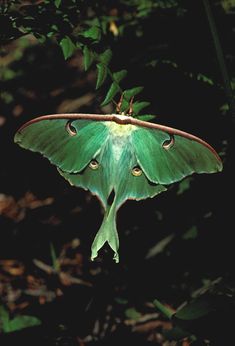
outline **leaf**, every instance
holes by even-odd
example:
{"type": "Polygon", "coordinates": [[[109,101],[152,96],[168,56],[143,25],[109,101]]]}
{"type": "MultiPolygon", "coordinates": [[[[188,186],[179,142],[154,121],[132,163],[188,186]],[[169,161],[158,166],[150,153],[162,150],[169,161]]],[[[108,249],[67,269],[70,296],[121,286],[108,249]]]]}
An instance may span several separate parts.
{"type": "Polygon", "coordinates": [[[127,74],[127,70],[120,70],[120,71],[113,73],[112,78],[114,80],[111,86],[106,95],[105,99],[102,103],[101,105],[103,106],[109,103],[120,90],[119,83],[126,75],[127,74]]]}
{"type": "Polygon", "coordinates": [[[113,80],[117,83],[118,83],[123,79],[124,79],[127,74],[127,70],[120,70],[120,71],[113,73],[113,80]]]}
{"type": "Polygon", "coordinates": [[[214,81],[210,78],[200,73],[197,75],[197,80],[199,81],[203,81],[204,83],[208,83],[210,85],[214,85],[214,81]]]}
{"type": "Polygon", "coordinates": [[[128,89],[124,91],[124,98],[128,101],[133,97],[138,94],[143,90],[143,87],[139,86],[141,87],[135,87],[131,89],[128,89]]]}
{"type": "Polygon", "coordinates": [[[9,325],[8,328],[9,332],[12,332],[26,328],[40,325],[41,323],[41,321],[37,318],[33,316],[30,316],[24,315],[22,316],[18,316],[13,319],[9,321],[9,325]]]}
{"type": "Polygon", "coordinates": [[[59,7],[61,3],[61,0],[54,0],[54,5],[55,3],[56,8],[60,8],[59,7]]]}
{"type": "Polygon", "coordinates": [[[179,186],[178,188],[177,195],[180,195],[186,191],[190,188],[190,185],[193,180],[193,178],[191,177],[187,177],[187,178],[181,181],[178,186],[179,186]]]}
{"type": "Polygon", "coordinates": [[[200,298],[196,299],[177,311],[175,315],[174,314],[174,318],[182,320],[189,321],[198,319],[207,315],[213,310],[214,310],[212,305],[211,305],[210,301],[203,297],[198,297],[200,298]]]}
{"type": "Polygon", "coordinates": [[[182,239],[187,240],[193,239],[197,238],[198,234],[198,231],[196,226],[193,226],[185,232],[182,236],[182,239]]]}
{"type": "Polygon", "coordinates": [[[42,44],[45,43],[46,39],[46,36],[42,34],[35,33],[34,36],[37,38],[38,42],[42,44]]]}
{"type": "Polygon", "coordinates": [[[137,119],[144,121],[148,121],[153,119],[157,116],[153,115],[139,115],[141,116],[136,116],[137,119]]]}
{"type": "Polygon", "coordinates": [[[41,321],[37,318],[33,316],[22,315],[22,316],[19,315],[12,319],[10,319],[9,314],[9,312],[3,307],[5,306],[0,306],[0,317],[1,327],[4,333],[8,333],[23,329],[24,328],[40,325],[41,321]]]}
{"type": "Polygon", "coordinates": [[[87,71],[91,65],[94,60],[94,55],[92,51],[86,46],[85,46],[83,50],[84,62],[84,67],[85,71],[87,71]]]}
{"type": "Polygon", "coordinates": [[[128,319],[137,320],[141,317],[141,314],[134,308],[128,308],[125,312],[125,314],[128,319]]]}
{"type": "Polygon", "coordinates": [[[67,36],[65,37],[60,41],[60,45],[62,49],[65,60],[66,60],[70,57],[71,57],[76,48],[75,44],[74,44],[70,38],[70,37],[67,36]]]}
{"type": "Polygon", "coordinates": [[[99,27],[97,26],[93,26],[91,27],[87,30],[86,30],[80,34],[84,37],[90,39],[94,41],[100,41],[101,37],[101,31],[99,27]]]}
{"type": "Polygon", "coordinates": [[[51,242],[50,244],[50,252],[52,263],[52,267],[57,271],[59,271],[60,267],[60,264],[59,264],[55,249],[54,245],[51,242]]]}
{"type": "Polygon", "coordinates": [[[104,101],[102,102],[101,106],[103,106],[109,103],[113,98],[119,91],[120,89],[119,90],[119,85],[115,82],[114,81],[111,85],[111,86],[107,93],[104,101]]]}
{"type": "Polygon", "coordinates": [[[150,105],[150,102],[148,102],[144,101],[140,102],[137,101],[133,103],[133,110],[134,114],[139,114],[140,111],[150,105]]]}
{"type": "Polygon", "coordinates": [[[111,49],[109,49],[105,50],[102,54],[100,54],[98,58],[100,62],[101,62],[106,65],[108,65],[112,57],[112,53],[111,49]]]}
{"type": "Polygon", "coordinates": [[[130,107],[130,105],[128,101],[123,98],[121,105],[120,112],[122,112],[126,113],[130,107]]]}
{"type": "Polygon", "coordinates": [[[146,259],[149,259],[156,256],[157,255],[163,252],[168,244],[173,240],[175,236],[174,234],[170,234],[170,235],[166,237],[161,240],[154,246],[149,250],[146,256],[146,259]]]}
{"type": "Polygon", "coordinates": [[[107,68],[104,64],[100,63],[99,63],[95,66],[97,66],[97,72],[98,70],[97,78],[96,89],[98,89],[104,82],[107,76],[107,68]]]}
{"type": "Polygon", "coordinates": [[[168,317],[170,320],[173,315],[174,315],[175,311],[173,309],[169,308],[164,305],[159,301],[156,298],[153,302],[154,306],[167,317],[168,317]]]}

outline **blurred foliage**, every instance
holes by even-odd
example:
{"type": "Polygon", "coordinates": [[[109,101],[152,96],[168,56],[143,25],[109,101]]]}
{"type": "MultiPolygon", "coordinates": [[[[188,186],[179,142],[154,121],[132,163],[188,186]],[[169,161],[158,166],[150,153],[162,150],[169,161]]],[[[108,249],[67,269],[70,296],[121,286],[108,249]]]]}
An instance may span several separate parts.
{"type": "Polygon", "coordinates": [[[9,312],[2,306],[0,306],[0,328],[1,332],[6,333],[14,332],[18,330],[21,330],[25,328],[36,326],[41,324],[40,320],[36,317],[23,315],[24,316],[17,316],[12,319],[10,319],[9,312]]]}
{"type": "MultiPolygon", "coordinates": [[[[111,82],[111,84],[102,103],[104,105],[110,103],[117,94],[123,94],[123,101],[120,112],[128,112],[130,99],[142,91],[142,88],[138,87],[123,91],[120,84],[128,72],[123,69],[114,73],[109,66],[112,56],[111,48],[103,49],[110,46],[110,40],[119,35],[123,35],[126,29],[130,26],[136,25],[136,18],[145,18],[158,8],[169,8],[177,6],[175,1],[162,1],[156,4],[154,1],[150,1],[139,3],[125,1],[120,3],[118,7],[114,7],[112,3],[104,2],[101,7],[96,1],[91,1],[87,4],[83,1],[71,0],[66,2],[60,1],[40,1],[35,4],[25,4],[20,1],[6,2],[2,3],[3,21],[4,29],[1,36],[2,42],[7,42],[23,35],[32,34],[43,44],[48,40],[52,40],[58,43],[61,47],[65,59],[70,58],[77,49],[81,49],[84,56],[84,67],[86,71],[95,63],[97,70],[97,75],[96,90],[101,87],[108,77],[111,82]],[[121,13],[121,21],[119,13],[121,13]]],[[[133,102],[133,114],[138,114],[144,107],[148,106],[149,102],[143,101],[141,102],[133,102]]]]}
{"type": "MultiPolygon", "coordinates": [[[[0,6],[0,77],[1,81],[0,102],[0,284],[1,308],[10,322],[25,316],[33,316],[41,321],[41,325],[25,329],[26,334],[14,333],[1,334],[2,345],[16,343],[46,345],[119,345],[123,343],[146,345],[222,345],[233,344],[234,314],[234,245],[233,237],[234,219],[233,215],[234,167],[234,115],[229,108],[205,12],[202,1],[169,0],[71,1],[1,1],[0,6]],[[150,120],[148,114],[157,114],[157,121],[195,134],[205,139],[217,149],[224,163],[224,172],[213,176],[193,176],[171,187],[165,195],[138,203],[130,201],[119,213],[122,264],[113,266],[110,251],[105,248],[99,261],[92,264],[89,260],[89,246],[101,220],[101,211],[97,201],[87,193],[70,187],[45,160],[19,149],[13,143],[14,133],[21,124],[38,115],[67,112],[108,113],[115,111],[110,101],[117,102],[122,92],[125,97],[122,111],[128,108],[130,99],[135,95],[134,113],[139,115],[146,106],[147,115],[141,119],[150,120]],[[156,297],[159,304],[157,311],[153,303],[156,297]],[[160,306],[171,312],[166,316],[160,306]]],[[[233,0],[210,1],[233,90],[235,78],[234,24],[235,8],[233,0]]]]}

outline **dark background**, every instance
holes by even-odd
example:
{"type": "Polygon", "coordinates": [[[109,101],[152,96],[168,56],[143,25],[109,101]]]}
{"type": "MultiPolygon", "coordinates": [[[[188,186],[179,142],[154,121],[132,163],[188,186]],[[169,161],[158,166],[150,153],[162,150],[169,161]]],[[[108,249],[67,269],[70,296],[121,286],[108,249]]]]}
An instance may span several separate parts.
{"type": "MultiPolygon", "coordinates": [[[[114,38],[109,32],[106,39],[113,52],[111,67],[114,71],[124,68],[129,71],[123,87],[145,86],[140,98],[151,103],[141,114],[157,114],[154,121],[192,133],[209,142],[219,153],[224,164],[223,173],[211,175],[194,175],[175,185],[156,198],[139,202],[129,201],[119,211],[117,220],[120,240],[120,264],[113,263],[111,250],[107,247],[100,251],[100,259],[90,262],[90,246],[102,220],[102,209],[97,199],[88,192],[70,186],[50,163],[39,155],[22,149],[12,142],[15,132],[26,121],[40,115],[66,112],[95,113],[113,112],[113,106],[100,107],[109,83],[95,92],[95,67],[84,73],[81,51],[77,50],[66,62],[56,40],[49,39],[41,45],[32,34],[14,36],[6,24],[9,12],[3,14],[1,58],[0,165],[0,302],[10,313],[11,318],[18,314],[37,316],[42,322],[41,326],[8,334],[2,333],[3,344],[25,342],[43,345],[118,345],[122,342],[145,345],[176,345],[163,333],[163,329],[172,328],[167,319],[154,308],[152,303],[155,298],[175,309],[197,297],[204,296],[213,300],[213,312],[203,320],[197,320],[190,331],[198,337],[194,344],[203,345],[207,343],[221,345],[233,341],[234,315],[234,169],[234,133],[233,110],[228,111],[228,102],[205,11],[201,1],[181,2],[171,7],[152,9],[147,16],[138,17],[133,25],[126,25],[122,34],[114,38]],[[60,264],[60,273],[51,274],[35,265],[34,258],[52,267],[53,247],[60,264]],[[63,279],[61,271],[80,279],[80,284],[63,279]],[[157,243],[154,255],[148,256],[149,252],[157,243]],[[38,294],[27,294],[29,286],[38,294]],[[141,320],[145,316],[150,316],[147,322],[141,320]],[[168,239],[164,247],[163,239],[168,239]]],[[[234,82],[234,7],[223,0],[211,5],[231,81],[234,82]]],[[[130,2],[104,3],[100,11],[107,12],[115,9],[125,24],[125,12],[135,13],[135,6],[130,2]]],[[[20,7],[13,11],[25,14],[20,7]]],[[[39,5],[26,3],[27,7],[39,5]]]]}

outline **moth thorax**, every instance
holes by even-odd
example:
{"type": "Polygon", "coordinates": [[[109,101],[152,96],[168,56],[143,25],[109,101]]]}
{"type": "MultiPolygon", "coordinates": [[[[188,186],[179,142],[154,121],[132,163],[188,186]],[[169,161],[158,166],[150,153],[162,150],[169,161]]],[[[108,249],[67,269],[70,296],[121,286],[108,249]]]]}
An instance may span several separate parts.
{"type": "Polygon", "coordinates": [[[126,147],[130,145],[130,143],[129,136],[124,137],[122,136],[112,136],[112,145],[113,155],[116,162],[120,160],[121,155],[126,148],[126,147]]]}
{"type": "Polygon", "coordinates": [[[135,129],[136,131],[136,126],[131,124],[118,124],[114,122],[106,122],[106,124],[105,124],[109,129],[111,135],[117,137],[115,136],[121,137],[125,136],[125,137],[130,135],[135,129]]]}

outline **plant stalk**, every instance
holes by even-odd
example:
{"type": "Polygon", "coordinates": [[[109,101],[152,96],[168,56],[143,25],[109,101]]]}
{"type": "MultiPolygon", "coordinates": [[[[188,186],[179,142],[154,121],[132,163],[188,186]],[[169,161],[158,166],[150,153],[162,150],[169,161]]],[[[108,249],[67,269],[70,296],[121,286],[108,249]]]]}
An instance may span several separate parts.
{"type": "Polygon", "coordinates": [[[217,57],[218,62],[223,80],[226,96],[228,100],[230,111],[234,113],[235,109],[235,101],[233,92],[225,60],[219,38],[218,33],[213,15],[209,1],[210,0],[203,0],[203,3],[207,17],[212,37],[217,57]]]}

